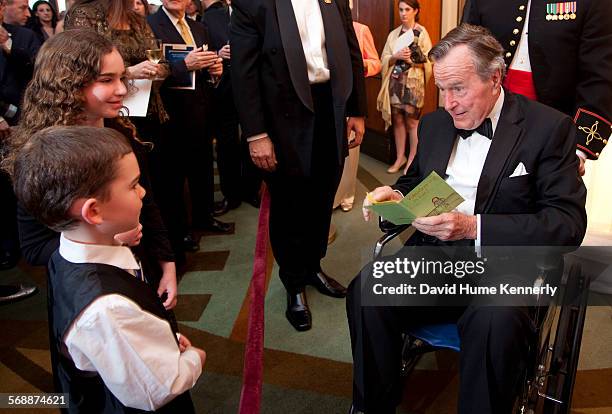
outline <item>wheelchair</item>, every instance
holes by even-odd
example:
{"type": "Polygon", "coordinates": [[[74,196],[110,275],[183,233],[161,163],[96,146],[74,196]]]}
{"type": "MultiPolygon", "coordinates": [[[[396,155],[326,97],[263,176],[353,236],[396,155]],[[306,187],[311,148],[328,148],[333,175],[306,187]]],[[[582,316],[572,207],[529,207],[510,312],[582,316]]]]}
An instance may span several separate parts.
{"type": "MultiPolygon", "coordinates": [[[[555,414],[569,414],[577,369],[586,312],[590,279],[582,274],[580,263],[573,263],[569,269],[562,294],[557,296],[555,301],[544,307],[534,307],[532,317],[537,328],[536,339],[530,346],[527,366],[522,375],[522,383],[515,399],[513,413],[522,414],[550,413],[555,414]],[[559,305],[559,298],[563,295],[563,305],[559,305]]],[[[405,334],[402,351],[401,374],[405,377],[411,373],[422,356],[426,353],[447,348],[457,352],[461,349],[459,335],[455,324],[431,324],[412,329],[405,334]]],[[[383,234],[374,247],[373,260],[379,259],[386,244],[397,238],[400,234],[411,227],[410,225],[396,225],[379,217],[379,227],[383,234]]],[[[545,283],[547,269],[541,268],[535,283],[545,283]]]]}

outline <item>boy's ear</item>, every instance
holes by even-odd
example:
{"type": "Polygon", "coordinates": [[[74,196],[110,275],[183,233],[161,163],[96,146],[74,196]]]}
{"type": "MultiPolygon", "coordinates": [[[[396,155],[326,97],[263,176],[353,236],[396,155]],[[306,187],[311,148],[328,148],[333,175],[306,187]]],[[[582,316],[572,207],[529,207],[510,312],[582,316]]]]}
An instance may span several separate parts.
{"type": "Polygon", "coordinates": [[[71,215],[89,224],[96,225],[101,224],[103,220],[100,208],[100,204],[98,200],[94,198],[89,198],[87,199],[83,198],[75,201],[72,206],[70,210],[71,215]]]}

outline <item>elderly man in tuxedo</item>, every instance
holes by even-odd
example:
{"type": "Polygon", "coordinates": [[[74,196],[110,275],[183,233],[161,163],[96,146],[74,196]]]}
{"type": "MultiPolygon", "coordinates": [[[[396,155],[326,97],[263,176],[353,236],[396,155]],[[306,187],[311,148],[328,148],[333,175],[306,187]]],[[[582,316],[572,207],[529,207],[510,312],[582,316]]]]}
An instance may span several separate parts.
{"type": "Polygon", "coordinates": [[[334,297],[345,297],[346,289],[322,271],[319,261],[325,256],[333,201],[348,150],[347,132],[355,131],[355,140],[349,145],[358,146],[363,138],[366,108],[363,64],[347,0],[233,0],[230,37],[233,91],[243,134],[249,143],[249,150],[254,163],[262,170],[271,195],[270,228],[271,245],[279,267],[279,274],[288,294],[286,317],[297,331],[311,329],[311,316],[304,290],[306,285],[314,285],[321,293],[334,297]]]}
{"type": "MultiPolygon", "coordinates": [[[[430,217],[417,218],[412,224],[416,231],[407,243],[419,246],[563,246],[579,246],[586,231],[585,188],[578,174],[578,160],[575,154],[575,128],[571,119],[557,110],[502,89],[505,68],[502,47],[485,28],[463,24],[446,35],[430,52],[435,80],[444,100],[444,108],[424,116],[419,125],[419,144],[416,158],[408,172],[393,185],[376,188],[371,195],[376,201],[399,200],[434,170],[466,200],[452,212],[430,217]]],[[[520,307],[386,307],[362,306],[362,274],[350,284],[347,305],[354,360],[354,410],[369,413],[392,413],[401,395],[399,375],[403,332],[415,326],[434,323],[456,323],[461,341],[459,413],[510,413],[522,366],[525,362],[532,327],[525,309],[520,307]]],[[[365,218],[369,219],[371,212],[364,209],[365,218]]]]}

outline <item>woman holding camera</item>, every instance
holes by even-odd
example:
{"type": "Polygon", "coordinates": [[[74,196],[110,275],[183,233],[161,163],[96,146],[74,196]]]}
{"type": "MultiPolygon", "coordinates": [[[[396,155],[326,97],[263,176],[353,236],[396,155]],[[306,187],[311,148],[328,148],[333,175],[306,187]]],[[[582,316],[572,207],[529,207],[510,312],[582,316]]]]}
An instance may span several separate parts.
{"type": "Polygon", "coordinates": [[[427,55],[432,46],[431,40],[425,27],[418,23],[420,8],[418,0],[400,0],[398,6],[401,25],[389,33],[382,55],[382,84],[377,101],[377,108],[382,114],[386,127],[393,126],[396,150],[396,161],[388,168],[387,173],[397,173],[406,163],[406,170],[414,158],[418,141],[417,134],[417,126],[424,105],[425,87],[427,81],[431,75],[431,63],[427,60],[427,55]],[[403,42],[402,36],[410,36],[409,30],[414,36],[414,40],[408,47],[398,48],[403,42]],[[409,156],[405,154],[407,137],[409,137],[409,156]]]}

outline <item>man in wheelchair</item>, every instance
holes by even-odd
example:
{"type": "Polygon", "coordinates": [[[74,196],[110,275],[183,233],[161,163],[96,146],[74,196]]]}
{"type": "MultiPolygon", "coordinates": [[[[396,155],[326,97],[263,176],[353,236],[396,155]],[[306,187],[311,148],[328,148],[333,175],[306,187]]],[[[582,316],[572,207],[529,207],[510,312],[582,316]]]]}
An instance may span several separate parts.
{"type": "MultiPolygon", "coordinates": [[[[578,160],[575,153],[575,128],[571,119],[555,110],[502,89],[505,70],[503,48],[486,29],[463,24],[446,35],[430,52],[435,81],[444,99],[444,107],[423,117],[418,128],[419,143],[416,158],[406,174],[393,185],[376,188],[370,195],[377,201],[400,200],[434,170],[466,200],[452,212],[416,219],[412,225],[416,230],[406,244],[420,246],[474,246],[475,250],[489,246],[580,246],[586,230],[586,189],[578,174],[578,160]]],[[[363,306],[362,278],[369,278],[370,263],[351,283],[347,299],[347,307],[354,363],[353,412],[377,413],[394,413],[401,397],[400,364],[403,334],[411,327],[435,323],[456,323],[460,340],[460,382],[458,411],[465,414],[510,413],[532,338],[533,325],[523,307],[499,306],[363,306]]],[[[364,218],[368,221],[372,212],[364,208],[364,218]]]]}

